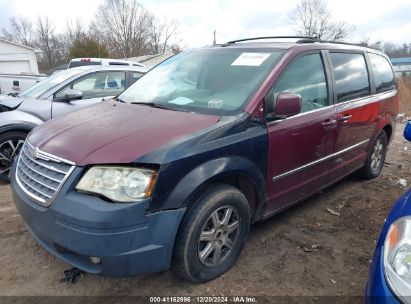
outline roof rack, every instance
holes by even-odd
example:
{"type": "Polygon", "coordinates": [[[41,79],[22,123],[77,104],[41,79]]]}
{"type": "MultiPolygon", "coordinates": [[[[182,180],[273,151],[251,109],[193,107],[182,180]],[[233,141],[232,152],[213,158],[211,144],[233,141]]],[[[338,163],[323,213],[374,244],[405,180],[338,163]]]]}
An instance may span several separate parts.
{"type": "Polygon", "coordinates": [[[266,36],[262,37],[259,37],[247,38],[236,40],[230,41],[225,44],[232,44],[240,42],[256,40],[271,39],[312,39],[318,39],[316,38],[309,37],[303,36],[266,36]]]}
{"type": "Polygon", "coordinates": [[[326,43],[341,44],[345,45],[362,46],[367,46],[363,44],[358,44],[345,42],[333,41],[322,40],[315,37],[299,36],[265,36],[263,37],[259,37],[247,38],[236,40],[230,41],[222,45],[222,46],[226,46],[240,42],[259,40],[270,39],[298,39],[295,43],[303,44],[304,43],[326,43]]]}

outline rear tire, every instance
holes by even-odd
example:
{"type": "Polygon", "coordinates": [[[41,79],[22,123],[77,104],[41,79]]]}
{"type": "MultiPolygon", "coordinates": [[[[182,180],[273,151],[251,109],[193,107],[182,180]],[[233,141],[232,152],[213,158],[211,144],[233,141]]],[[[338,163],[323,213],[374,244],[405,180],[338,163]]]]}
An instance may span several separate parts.
{"type": "Polygon", "coordinates": [[[386,134],[383,130],[376,138],[370,151],[364,166],[357,172],[358,176],[364,179],[372,179],[377,177],[380,175],[385,159],[387,150],[388,142],[386,134]]]}
{"type": "Polygon", "coordinates": [[[10,172],[11,166],[15,158],[18,154],[27,136],[27,133],[20,131],[12,131],[0,135],[0,181],[4,181],[8,182],[10,177],[10,172]]]}
{"type": "Polygon", "coordinates": [[[176,240],[172,265],[172,271],[181,278],[191,282],[198,283],[206,282],[215,279],[233,267],[237,260],[241,252],[248,235],[250,224],[250,207],[246,198],[238,189],[228,185],[217,185],[205,192],[194,204],[195,204],[188,212],[183,222],[176,240]]]}

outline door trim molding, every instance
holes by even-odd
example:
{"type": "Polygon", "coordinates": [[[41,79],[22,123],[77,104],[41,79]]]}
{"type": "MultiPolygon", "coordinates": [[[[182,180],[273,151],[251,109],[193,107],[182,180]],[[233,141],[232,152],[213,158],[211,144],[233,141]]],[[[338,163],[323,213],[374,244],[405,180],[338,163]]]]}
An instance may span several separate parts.
{"type": "Polygon", "coordinates": [[[319,163],[335,157],[342,154],[347,152],[368,142],[369,142],[369,138],[356,144],[339,151],[322,158],[318,159],[314,161],[286,172],[279,175],[273,177],[272,180],[275,181],[298,172],[302,170],[304,170],[319,163]]]}

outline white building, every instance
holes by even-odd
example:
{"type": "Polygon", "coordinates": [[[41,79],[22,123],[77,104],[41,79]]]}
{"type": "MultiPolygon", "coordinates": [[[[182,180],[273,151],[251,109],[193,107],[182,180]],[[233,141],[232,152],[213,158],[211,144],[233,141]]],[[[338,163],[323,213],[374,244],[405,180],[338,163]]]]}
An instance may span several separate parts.
{"type": "Polygon", "coordinates": [[[33,48],[16,43],[0,38],[0,74],[39,74],[39,72],[36,57],[36,53],[41,53],[41,51],[33,48]]]}

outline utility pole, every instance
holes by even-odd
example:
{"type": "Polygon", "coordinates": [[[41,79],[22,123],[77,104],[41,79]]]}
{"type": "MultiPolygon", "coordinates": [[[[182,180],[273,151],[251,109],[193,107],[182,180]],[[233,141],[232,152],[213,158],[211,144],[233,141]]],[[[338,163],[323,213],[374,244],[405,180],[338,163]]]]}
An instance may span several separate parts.
{"type": "Polygon", "coordinates": [[[215,29],[213,34],[214,36],[213,41],[213,45],[216,45],[216,31],[215,29]]]}

